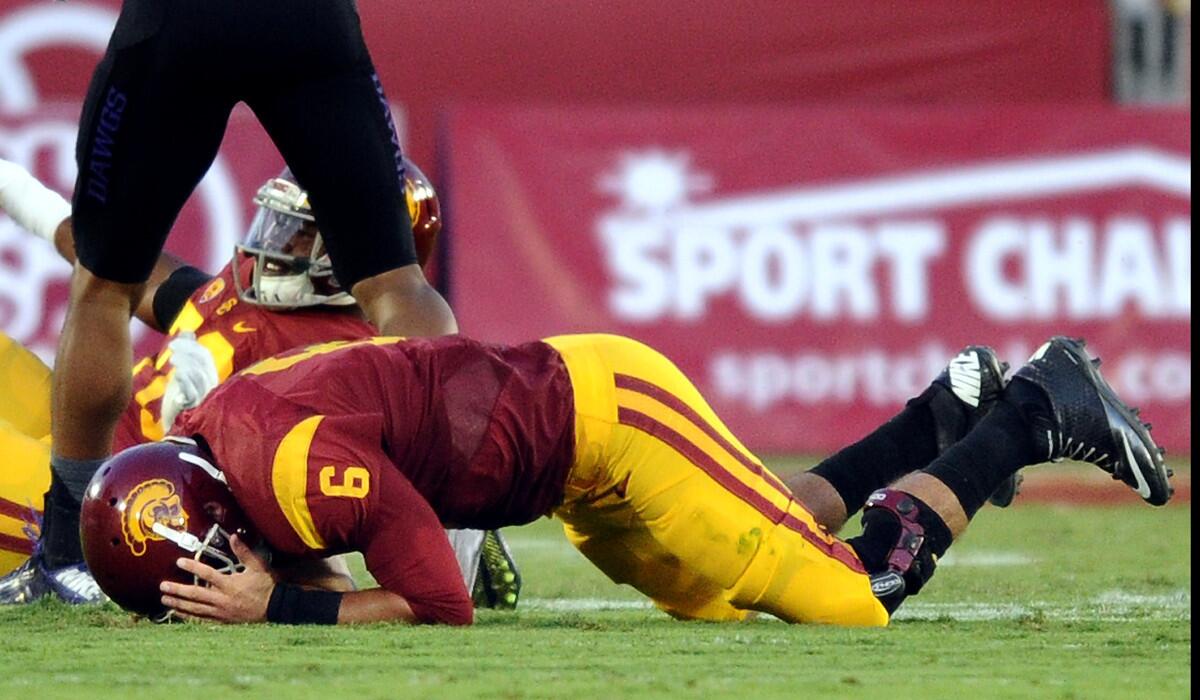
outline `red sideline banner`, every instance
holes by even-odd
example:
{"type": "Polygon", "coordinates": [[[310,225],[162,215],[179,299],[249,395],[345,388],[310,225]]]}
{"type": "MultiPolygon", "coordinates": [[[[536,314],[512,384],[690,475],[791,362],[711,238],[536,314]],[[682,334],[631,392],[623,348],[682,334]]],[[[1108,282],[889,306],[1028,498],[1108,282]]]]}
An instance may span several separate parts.
{"type": "MultiPolygon", "coordinates": [[[[793,100],[921,103],[1027,101],[1102,102],[1110,97],[1109,4],[1092,0],[1022,0],[964,5],[960,0],[901,0],[734,2],[723,0],[606,0],[602,2],[512,2],[508,0],[408,3],[391,0],[357,0],[364,33],[389,98],[397,107],[395,118],[410,156],[438,183],[434,129],[443,106],[463,99],[566,103],[787,103],[793,100]]],[[[38,101],[73,100],[82,95],[112,27],[121,0],[0,0],[0,112],[15,106],[3,93],[35,83],[38,101]]],[[[247,73],[266,73],[266,66],[246,66],[247,73]]]]}
{"type": "Polygon", "coordinates": [[[832,450],[864,435],[924,388],[963,344],[989,343],[1017,367],[1051,334],[1082,335],[1103,359],[1105,376],[1155,424],[1155,437],[1171,451],[1190,452],[1190,112],[1064,107],[807,109],[733,108],[682,110],[463,108],[449,118],[448,220],[451,297],[464,332],[496,341],[518,341],[565,332],[611,331],[644,340],[675,360],[751,448],[764,451],[832,450]]]}

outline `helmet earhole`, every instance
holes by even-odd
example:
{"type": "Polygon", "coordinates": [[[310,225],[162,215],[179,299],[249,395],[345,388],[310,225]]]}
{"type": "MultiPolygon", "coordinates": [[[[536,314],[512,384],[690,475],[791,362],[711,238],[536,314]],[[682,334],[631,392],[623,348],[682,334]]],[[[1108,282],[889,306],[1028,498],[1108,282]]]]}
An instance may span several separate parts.
{"type": "Polygon", "coordinates": [[[109,499],[109,506],[114,507],[117,505],[118,499],[114,497],[113,497],[109,499]]]}
{"type": "Polygon", "coordinates": [[[203,505],[204,510],[215,522],[220,523],[224,521],[225,515],[225,509],[219,503],[213,502],[209,502],[203,505]]]}
{"type": "Polygon", "coordinates": [[[120,542],[119,538],[118,538],[113,537],[111,541],[111,545],[114,547],[118,547],[120,543],[120,542]]]}

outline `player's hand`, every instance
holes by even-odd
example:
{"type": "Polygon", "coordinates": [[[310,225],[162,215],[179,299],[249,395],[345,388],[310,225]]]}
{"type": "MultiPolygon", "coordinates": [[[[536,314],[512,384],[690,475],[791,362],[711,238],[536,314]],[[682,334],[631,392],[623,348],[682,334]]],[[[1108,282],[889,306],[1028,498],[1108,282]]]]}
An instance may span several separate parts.
{"type": "Polygon", "coordinates": [[[161,405],[161,422],[164,432],[169,432],[178,414],[184,410],[197,406],[206,395],[219,384],[219,377],[213,356],[210,351],[198,342],[194,333],[189,331],[181,333],[167,345],[171,353],[169,361],[173,369],[164,392],[161,405]]]}
{"type": "Polygon", "coordinates": [[[208,585],[188,585],[170,581],[160,583],[161,602],[185,620],[231,623],[265,622],[269,601],[276,582],[269,565],[236,536],[230,538],[232,550],[244,567],[242,572],[224,575],[212,567],[189,558],[179,558],[177,565],[208,585]]]}

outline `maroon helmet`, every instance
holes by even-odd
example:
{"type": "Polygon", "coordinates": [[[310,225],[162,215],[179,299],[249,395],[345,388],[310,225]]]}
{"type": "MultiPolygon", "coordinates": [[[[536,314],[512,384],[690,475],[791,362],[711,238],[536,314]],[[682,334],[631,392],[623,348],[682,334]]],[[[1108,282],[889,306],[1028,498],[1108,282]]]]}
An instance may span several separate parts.
{"type": "Polygon", "coordinates": [[[426,268],[442,228],[442,220],[438,196],[429,179],[413,162],[404,157],[406,202],[410,216],[419,264],[426,268]]]}
{"type": "Polygon", "coordinates": [[[162,622],[171,616],[161,602],[160,583],[166,579],[194,585],[195,578],[175,565],[179,556],[190,556],[228,574],[240,570],[240,565],[230,546],[229,535],[236,534],[252,547],[258,541],[256,535],[206,450],[190,438],[170,437],[163,441],[128,448],[106,461],[89,484],[82,503],[81,536],[86,563],[99,586],[112,600],[125,609],[162,622]]]}

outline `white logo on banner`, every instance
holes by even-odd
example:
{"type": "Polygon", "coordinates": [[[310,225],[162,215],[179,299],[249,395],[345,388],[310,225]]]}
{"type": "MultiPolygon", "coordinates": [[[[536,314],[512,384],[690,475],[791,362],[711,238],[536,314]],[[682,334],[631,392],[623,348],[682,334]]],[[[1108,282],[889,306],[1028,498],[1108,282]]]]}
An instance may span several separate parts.
{"type": "MultiPolygon", "coordinates": [[[[1190,159],[1147,149],[1132,148],[1069,156],[1007,161],[693,204],[690,196],[711,189],[711,177],[691,173],[687,154],[656,151],[624,154],[619,169],[600,178],[601,189],[618,194],[621,208],[598,219],[599,238],[614,285],[607,300],[615,317],[631,322],[703,318],[713,300],[732,297],[749,316],[763,323],[785,323],[805,315],[814,319],[870,322],[883,318],[914,324],[929,317],[931,301],[930,268],[949,249],[947,225],[928,213],[906,218],[905,213],[1083,193],[1139,185],[1190,199],[1190,159]]],[[[1149,215],[1041,217],[999,213],[984,218],[968,235],[962,268],[970,305],[994,321],[1022,321],[1055,318],[1086,319],[1115,317],[1129,304],[1151,318],[1190,318],[1190,218],[1180,217],[1160,221],[1149,215]],[[1007,267],[1011,263],[1022,272],[1014,277],[1007,267]]]]}
{"type": "MultiPolygon", "coordinates": [[[[21,127],[0,127],[0,157],[20,164],[33,172],[38,153],[50,154],[51,172],[46,184],[69,197],[77,175],[74,148],[78,125],[74,120],[38,116],[41,101],[35,78],[26,64],[26,57],[33,51],[57,47],[83,48],[102,55],[117,17],[112,9],[76,3],[37,3],[0,16],[0,114],[20,117],[21,127]]],[[[50,245],[21,230],[6,216],[0,213],[0,330],[30,347],[48,362],[52,360],[65,307],[49,310],[57,315],[49,320],[51,333],[42,332],[49,285],[67,282],[71,270],[50,245]]],[[[196,191],[206,224],[206,260],[196,261],[214,270],[228,262],[233,246],[243,231],[243,212],[229,167],[219,156],[196,191]]],[[[130,325],[135,341],[146,329],[138,322],[130,325]]],[[[72,109],[78,115],[83,95],[72,109]]]]}

